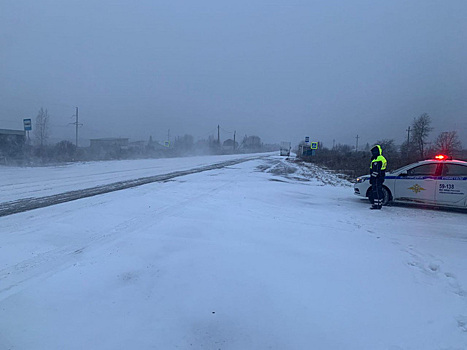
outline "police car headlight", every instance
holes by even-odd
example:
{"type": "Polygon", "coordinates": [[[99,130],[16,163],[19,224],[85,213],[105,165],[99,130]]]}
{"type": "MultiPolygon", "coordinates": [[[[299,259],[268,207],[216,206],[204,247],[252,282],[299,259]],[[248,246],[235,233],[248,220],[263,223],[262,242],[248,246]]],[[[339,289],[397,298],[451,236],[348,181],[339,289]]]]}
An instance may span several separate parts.
{"type": "Polygon", "coordinates": [[[361,183],[365,181],[365,178],[364,177],[360,177],[356,179],[356,181],[357,183],[361,183]]]}

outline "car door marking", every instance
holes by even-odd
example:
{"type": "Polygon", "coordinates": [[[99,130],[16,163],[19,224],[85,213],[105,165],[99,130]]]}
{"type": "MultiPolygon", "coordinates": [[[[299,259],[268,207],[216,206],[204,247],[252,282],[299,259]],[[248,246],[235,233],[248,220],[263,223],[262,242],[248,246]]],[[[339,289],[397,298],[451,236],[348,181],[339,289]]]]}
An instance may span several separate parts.
{"type": "Polygon", "coordinates": [[[417,184],[414,185],[414,186],[407,188],[413,191],[414,193],[418,193],[422,191],[426,190],[426,189],[417,184]]]}

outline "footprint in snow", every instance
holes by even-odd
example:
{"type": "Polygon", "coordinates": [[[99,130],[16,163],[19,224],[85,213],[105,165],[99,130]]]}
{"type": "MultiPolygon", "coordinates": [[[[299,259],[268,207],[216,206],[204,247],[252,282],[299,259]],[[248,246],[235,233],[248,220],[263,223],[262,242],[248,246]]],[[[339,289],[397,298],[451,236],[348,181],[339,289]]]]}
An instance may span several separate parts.
{"type": "Polygon", "coordinates": [[[446,279],[446,280],[453,293],[457,294],[461,297],[467,297],[467,291],[463,289],[459,283],[457,278],[455,274],[449,272],[445,272],[440,275],[442,260],[437,260],[433,261],[425,265],[425,264],[420,257],[413,253],[409,252],[412,256],[413,260],[406,263],[410,266],[416,268],[425,274],[431,276],[438,278],[440,277],[446,279]]]}
{"type": "Polygon", "coordinates": [[[467,317],[462,315],[461,315],[457,317],[457,321],[458,327],[462,332],[467,332],[467,317]]]}

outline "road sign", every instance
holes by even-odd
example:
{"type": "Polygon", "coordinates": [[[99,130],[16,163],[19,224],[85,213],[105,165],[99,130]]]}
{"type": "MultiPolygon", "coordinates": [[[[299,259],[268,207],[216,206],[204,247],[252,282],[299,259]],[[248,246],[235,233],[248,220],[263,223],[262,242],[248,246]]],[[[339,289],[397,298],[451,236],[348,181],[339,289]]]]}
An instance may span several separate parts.
{"type": "Polygon", "coordinates": [[[305,137],[305,142],[308,143],[309,143],[309,136],[305,137]]]}
{"type": "Polygon", "coordinates": [[[170,142],[169,141],[165,141],[164,144],[165,147],[170,147],[170,142]]]}
{"type": "Polygon", "coordinates": [[[318,149],[318,142],[311,142],[311,149],[315,150],[318,149]]]}
{"type": "Polygon", "coordinates": [[[23,119],[24,129],[25,131],[29,131],[32,130],[32,124],[31,119],[23,119]]]}

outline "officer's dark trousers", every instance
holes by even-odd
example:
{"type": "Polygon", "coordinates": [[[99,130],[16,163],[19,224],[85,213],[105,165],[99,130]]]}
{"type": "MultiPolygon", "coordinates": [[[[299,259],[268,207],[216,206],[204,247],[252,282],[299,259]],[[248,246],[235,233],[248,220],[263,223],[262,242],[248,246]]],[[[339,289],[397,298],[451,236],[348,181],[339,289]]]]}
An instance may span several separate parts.
{"type": "Polygon", "coordinates": [[[383,193],[382,187],[384,180],[384,179],[375,178],[372,185],[373,197],[373,205],[379,208],[383,207],[382,206],[384,194],[383,193]]]}

